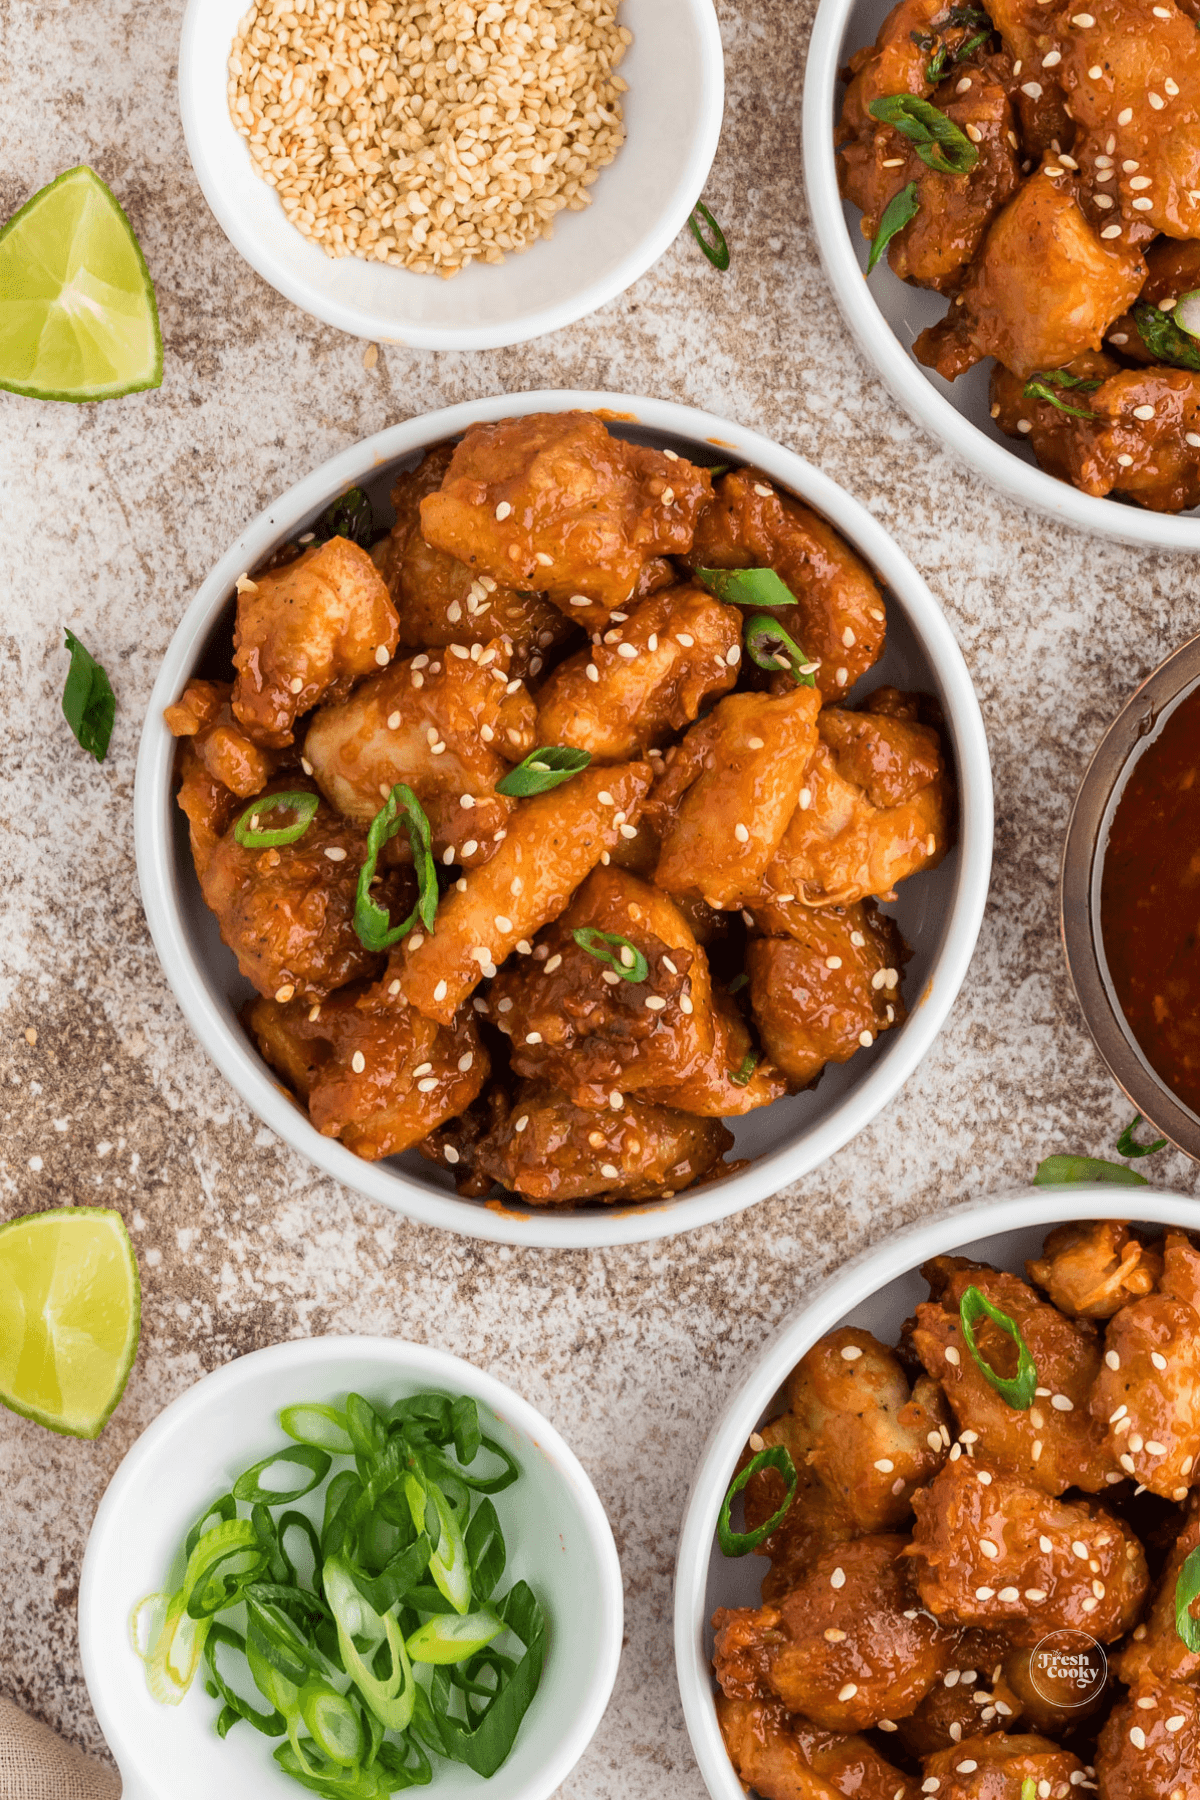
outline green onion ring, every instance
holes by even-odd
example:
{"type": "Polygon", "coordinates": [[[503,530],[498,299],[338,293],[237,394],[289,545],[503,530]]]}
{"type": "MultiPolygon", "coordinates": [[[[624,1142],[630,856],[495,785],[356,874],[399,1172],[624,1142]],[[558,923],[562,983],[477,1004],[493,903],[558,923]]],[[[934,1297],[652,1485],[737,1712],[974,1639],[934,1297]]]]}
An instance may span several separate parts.
{"type": "Polygon", "coordinates": [[[618,934],[606,933],[591,927],[583,927],[574,930],[572,934],[575,943],[590,956],[608,965],[625,981],[631,983],[645,982],[649,976],[649,965],[643,953],[626,938],[618,934]],[[614,946],[618,954],[614,955],[611,950],[605,949],[604,945],[614,946]]]}
{"type": "Polygon", "coordinates": [[[758,613],[747,621],[744,630],[745,646],[748,654],[759,668],[769,671],[786,669],[799,686],[815,687],[815,671],[819,664],[811,659],[774,617],[758,613]]]}
{"type": "Polygon", "coordinates": [[[320,795],[311,792],[298,790],[276,792],[252,801],[235,823],[234,834],[237,843],[247,849],[271,848],[294,843],[304,836],[320,805],[320,795]],[[291,825],[274,829],[258,829],[253,822],[263,814],[284,809],[294,810],[297,816],[291,825]]]}
{"type": "Polygon", "coordinates": [[[1032,1406],[1038,1383],[1037,1367],[1019,1328],[1011,1316],[993,1304],[977,1286],[970,1286],[964,1291],[959,1308],[961,1328],[968,1350],[986,1380],[1014,1410],[1025,1411],[1032,1406]],[[1018,1348],[1018,1369],[1015,1378],[1005,1378],[998,1375],[985,1360],[976,1343],[974,1327],[986,1316],[1009,1336],[1018,1348]]]}
{"type": "Polygon", "coordinates": [[[1177,1578],[1175,1594],[1176,1628],[1178,1636],[1192,1653],[1200,1653],[1200,1622],[1193,1615],[1191,1609],[1193,1603],[1200,1594],[1200,1545],[1186,1559],[1177,1578]]]}
{"type": "Polygon", "coordinates": [[[407,935],[419,918],[427,930],[432,930],[438,902],[437,874],[432,854],[429,821],[415,794],[406,784],[397,783],[372,822],[367,835],[367,855],[358,875],[353,928],[366,949],[384,952],[407,935]],[[392,928],[387,910],[370,897],[370,886],[376,875],[379,853],[402,828],[407,828],[420,892],[415,908],[402,923],[392,928]]]}
{"type": "Polygon", "coordinates": [[[784,1445],[774,1445],[761,1450],[734,1479],[722,1503],[717,1522],[717,1535],[720,1548],[726,1557],[740,1557],[756,1549],[781,1524],[791,1505],[798,1487],[798,1475],[791,1457],[784,1445]],[[731,1504],[737,1493],[744,1488],[753,1476],[766,1468],[773,1468],[783,1476],[786,1486],[785,1500],[762,1526],[751,1532],[736,1533],[731,1529],[730,1516],[731,1504]]]}

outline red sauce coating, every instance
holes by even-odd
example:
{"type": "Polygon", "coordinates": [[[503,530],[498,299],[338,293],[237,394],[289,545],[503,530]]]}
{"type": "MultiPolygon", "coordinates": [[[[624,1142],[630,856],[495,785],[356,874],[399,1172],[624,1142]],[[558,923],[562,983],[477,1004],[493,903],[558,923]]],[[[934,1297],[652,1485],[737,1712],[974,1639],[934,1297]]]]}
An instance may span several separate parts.
{"type": "Polygon", "coordinates": [[[1181,1101],[1200,1114],[1200,690],[1199,686],[1177,706],[1156,738],[1141,752],[1115,812],[1104,863],[1101,888],[1101,930],[1111,978],[1127,1022],[1148,1061],[1181,1101]]]}

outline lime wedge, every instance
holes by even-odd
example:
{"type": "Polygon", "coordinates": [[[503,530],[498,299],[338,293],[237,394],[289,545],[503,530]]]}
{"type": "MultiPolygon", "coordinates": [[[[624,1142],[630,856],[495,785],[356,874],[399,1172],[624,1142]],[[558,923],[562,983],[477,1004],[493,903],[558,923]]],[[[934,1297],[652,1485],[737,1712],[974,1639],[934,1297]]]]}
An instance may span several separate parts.
{"type": "Polygon", "coordinates": [[[85,164],[69,170],[33,196],[0,231],[0,388],[34,398],[77,402],[102,400],[162,384],[162,346],[153,285],[142,253],[125,213],[105,183],[85,164]]]}
{"type": "Polygon", "coordinates": [[[120,1399],[136,1355],[140,1329],[140,1284],[135,1253],[120,1214],[108,1209],[64,1208],[18,1218],[0,1226],[0,1403],[57,1433],[85,1438],[97,1437],[120,1399]]]}

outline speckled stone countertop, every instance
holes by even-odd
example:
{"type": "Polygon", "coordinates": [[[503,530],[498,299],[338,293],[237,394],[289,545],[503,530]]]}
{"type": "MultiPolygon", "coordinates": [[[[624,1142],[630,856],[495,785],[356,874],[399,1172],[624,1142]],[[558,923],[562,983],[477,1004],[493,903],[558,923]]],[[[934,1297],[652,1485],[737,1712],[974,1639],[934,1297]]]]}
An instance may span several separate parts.
{"type": "MultiPolygon", "coordinates": [[[[1193,558],[1125,550],[1012,507],[939,450],[894,405],[851,346],[815,258],[800,175],[800,93],[812,0],[719,0],[729,77],[725,129],[708,194],[734,245],[733,268],[719,277],[685,236],[628,294],[578,326],[507,353],[421,354],[386,346],[368,370],[363,345],[303,316],[244,266],[208,213],[186,158],[173,95],[180,5],[148,0],[0,0],[0,218],[73,162],[92,162],[127,206],[156,280],[167,355],[161,391],[84,409],[0,397],[0,506],[5,538],[0,654],[0,1214],[96,1202],[122,1209],[137,1245],[145,1287],[142,1350],[123,1404],[97,1444],[66,1442],[0,1413],[0,1690],[86,1747],[101,1746],[76,1655],[75,1607],[83,1544],[104,1485],[138,1433],[200,1374],[246,1350],[312,1332],[385,1332],[440,1344],[509,1380],[564,1431],[593,1478],[613,1524],[627,1582],[627,1645],[612,1704],[594,1743],[562,1791],[573,1800],[695,1800],[703,1793],[676,1697],[670,1622],[675,1534],[695,1459],[730,1383],[822,1271],[922,1213],[1024,1181],[1050,1151],[1109,1153],[1129,1110],[1099,1064],[1070,993],[1056,931],[1055,882],[1065,817],[1084,763],[1123,696],[1173,647],[1200,628],[1193,558]],[[418,1228],[327,1181],[260,1125],[197,1049],[163,977],[143,920],[133,865],[132,796],[137,735],[156,669],[185,603],[238,526],[323,459],[393,421],[473,396],[551,386],[625,390],[697,404],[766,432],[819,464],[875,512],[931,582],[974,674],[993,754],[998,822],[993,890],[975,962],[941,1039],[896,1101],[851,1145],[797,1187],[727,1223],[648,1247],[566,1255],[495,1247],[418,1228]],[[60,714],[63,624],[75,627],[110,670],[120,706],[111,755],[101,769],[78,754],[60,714]]],[[[1152,1164],[1157,1184],[1193,1191],[1194,1166],[1165,1153],[1152,1164]]]]}

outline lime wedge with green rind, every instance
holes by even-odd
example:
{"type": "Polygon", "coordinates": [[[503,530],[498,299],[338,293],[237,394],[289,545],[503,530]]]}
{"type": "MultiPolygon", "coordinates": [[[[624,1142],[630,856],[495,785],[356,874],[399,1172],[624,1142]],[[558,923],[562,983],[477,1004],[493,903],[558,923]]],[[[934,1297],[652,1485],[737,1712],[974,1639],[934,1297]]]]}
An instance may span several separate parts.
{"type": "Polygon", "coordinates": [[[127,217],[107,185],[87,165],[79,165],[37,192],[0,231],[0,387],[28,397],[71,402],[98,401],[161,385],[162,345],[154,289],[142,252],[127,217]]]}
{"type": "Polygon", "coordinates": [[[88,1438],[97,1437],[120,1400],[137,1352],[140,1329],[140,1283],[135,1253],[120,1214],[107,1208],[63,1208],[20,1217],[0,1226],[0,1403],[59,1434],[88,1438]]]}

